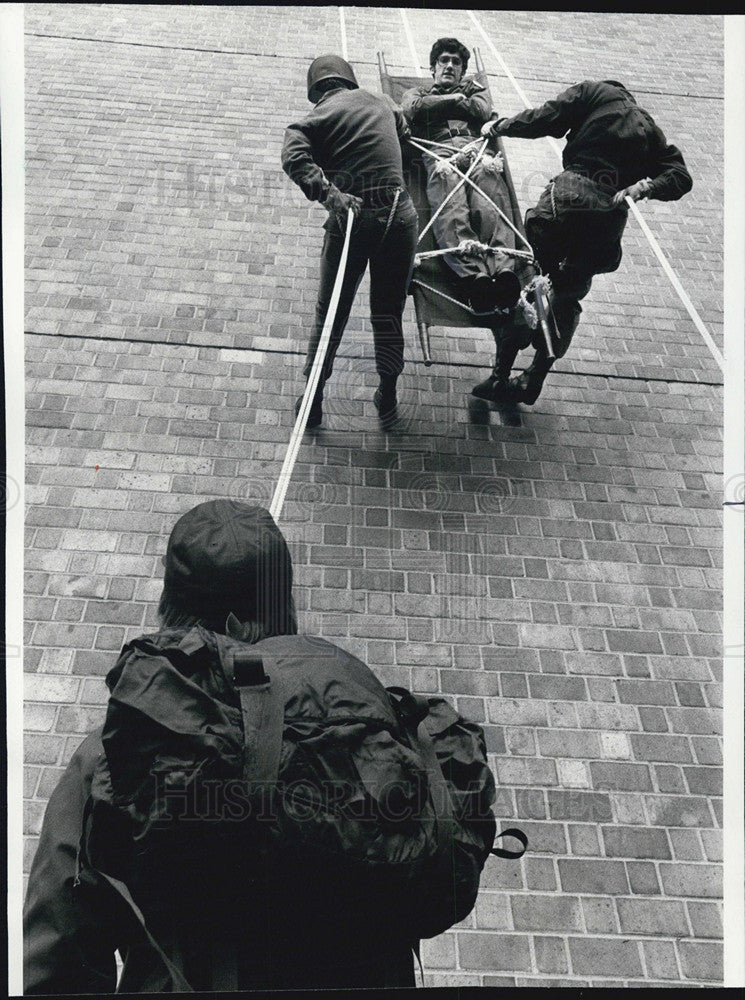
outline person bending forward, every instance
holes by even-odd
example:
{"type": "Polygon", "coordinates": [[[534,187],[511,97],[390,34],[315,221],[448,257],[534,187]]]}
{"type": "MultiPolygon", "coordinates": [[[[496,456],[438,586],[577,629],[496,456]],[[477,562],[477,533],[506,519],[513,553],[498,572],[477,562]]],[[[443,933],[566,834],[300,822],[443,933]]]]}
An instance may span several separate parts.
{"type": "Polygon", "coordinates": [[[352,67],[337,55],[324,55],[313,61],[308,71],[308,98],[315,106],[308,116],[286,129],[282,151],[282,168],[310,200],[320,201],[329,212],[321,255],[321,272],[314,327],[310,337],[304,374],[309,377],[325,321],[342,252],[348,211],[352,209],[355,219],[341,295],[320,380],[309,414],[308,427],[321,424],[324,383],[328,380],[358,286],[370,262],[370,304],[379,387],[373,399],[382,419],[395,417],[397,380],[404,367],[402,316],[412,269],[418,229],[417,214],[403,184],[401,143],[410,133],[401,113],[391,101],[359,88],[352,67]]]}

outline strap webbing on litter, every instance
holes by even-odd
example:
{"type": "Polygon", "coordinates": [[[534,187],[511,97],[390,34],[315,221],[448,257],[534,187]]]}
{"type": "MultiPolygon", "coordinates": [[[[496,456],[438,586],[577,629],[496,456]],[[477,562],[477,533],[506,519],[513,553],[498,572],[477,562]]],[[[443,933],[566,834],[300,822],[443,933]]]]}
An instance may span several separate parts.
{"type": "Polygon", "coordinates": [[[354,215],[351,208],[348,213],[346,233],[335,281],[321,336],[288,447],[269,510],[274,520],[278,522],[310,410],[327,352],[332,327],[335,320],[346,267],[354,215]]]}

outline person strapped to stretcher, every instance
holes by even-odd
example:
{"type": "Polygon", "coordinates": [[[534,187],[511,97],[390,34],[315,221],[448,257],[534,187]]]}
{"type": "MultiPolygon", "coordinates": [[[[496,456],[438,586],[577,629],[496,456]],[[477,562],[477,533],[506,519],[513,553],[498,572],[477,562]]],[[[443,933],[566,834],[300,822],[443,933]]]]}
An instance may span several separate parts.
{"type": "Polygon", "coordinates": [[[413,144],[422,152],[427,177],[426,194],[432,213],[431,226],[446,263],[462,283],[464,295],[475,313],[486,314],[515,307],[522,285],[514,271],[515,257],[495,252],[495,247],[514,251],[520,234],[509,223],[510,205],[501,154],[491,152],[480,136],[480,130],[492,115],[491,97],[485,86],[473,77],[464,78],[471,53],[456,38],[440,38],[434,44],[429,55],[433,84],[411,88],[402,95],[402,110],[411,128],[413,144]]]}

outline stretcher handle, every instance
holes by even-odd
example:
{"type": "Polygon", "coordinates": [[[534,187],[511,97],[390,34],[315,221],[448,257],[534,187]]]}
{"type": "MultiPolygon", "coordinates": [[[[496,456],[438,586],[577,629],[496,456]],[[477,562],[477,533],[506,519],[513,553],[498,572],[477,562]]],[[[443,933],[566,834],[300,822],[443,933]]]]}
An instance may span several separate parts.
{"type": "Polygon", "coordinates": [[[547,317],[545,309],[542,289],[536,286],[535,293],[535,303],[542,332],[545,340],[547,353],[550,360],[555,360],[556,356],[554,349],[547,317]]]}

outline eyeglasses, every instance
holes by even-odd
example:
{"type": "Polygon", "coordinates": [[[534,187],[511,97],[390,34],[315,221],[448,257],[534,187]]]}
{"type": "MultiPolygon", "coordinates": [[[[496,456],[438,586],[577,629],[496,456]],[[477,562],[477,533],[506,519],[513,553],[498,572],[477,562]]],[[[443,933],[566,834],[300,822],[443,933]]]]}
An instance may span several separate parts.
{"type": "Polygon", "coordinates": [[[457,55],[440,55],[437,60],[438,64],[443,65],[451,64],[455,67],[460,67],[462,63],[461,57],[457,55]]]}

